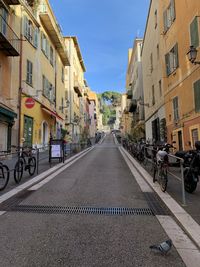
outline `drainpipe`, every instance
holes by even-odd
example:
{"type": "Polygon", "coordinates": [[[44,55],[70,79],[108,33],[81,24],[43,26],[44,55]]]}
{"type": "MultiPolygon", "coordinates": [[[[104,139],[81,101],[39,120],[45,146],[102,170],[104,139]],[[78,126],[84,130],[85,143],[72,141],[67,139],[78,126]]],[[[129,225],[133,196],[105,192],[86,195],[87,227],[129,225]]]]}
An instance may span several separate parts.
{"type": "Polygon", "coordinates": [[[22,22],[22,5],[21,7],[21,11],[20,28],[20,52],[19,69],[19,84],[18,101],[19,116],[19,120],[18,135],[18,146],[20,146],[20,143],[21,139],[20,141],[21,127],[21,117],[22,101],[21,99],[22,95],[22,56],[23,46],[23,42],[22,25],[23,27],[22,22]]]}

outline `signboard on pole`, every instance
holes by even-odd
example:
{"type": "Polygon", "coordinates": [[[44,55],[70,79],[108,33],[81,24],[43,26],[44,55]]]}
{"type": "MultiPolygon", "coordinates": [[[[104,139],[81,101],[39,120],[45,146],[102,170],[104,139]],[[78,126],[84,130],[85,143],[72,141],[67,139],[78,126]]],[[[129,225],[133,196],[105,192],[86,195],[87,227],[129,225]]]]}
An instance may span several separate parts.
{"type": "Polygon", "coordinates": [[[60,159],[58,160],[64,162],[64,144],[62,139],[52,139],[51,137],[50,142],[49,157],[49,161],[51,164],[51,160],[54,159],[60,159]]]}
{"type": "Polygon", "coordinates": [[[34,107],[35,103],[35,100],[32,98],[26,98],[25,103],[26,108],[30,109],[34,107]]]}

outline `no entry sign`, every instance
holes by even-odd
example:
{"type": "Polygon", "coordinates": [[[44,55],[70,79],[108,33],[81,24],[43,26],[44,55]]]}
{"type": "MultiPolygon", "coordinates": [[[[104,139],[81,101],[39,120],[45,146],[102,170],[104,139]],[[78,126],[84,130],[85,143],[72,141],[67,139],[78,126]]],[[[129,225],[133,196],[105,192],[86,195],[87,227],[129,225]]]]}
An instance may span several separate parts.
{"type": "Polygon", "coordinates": [[[25,101],[25,106],[30,109],[34,107],[35,103],[35,100],[32,98],[27,98],[25,101]]]}

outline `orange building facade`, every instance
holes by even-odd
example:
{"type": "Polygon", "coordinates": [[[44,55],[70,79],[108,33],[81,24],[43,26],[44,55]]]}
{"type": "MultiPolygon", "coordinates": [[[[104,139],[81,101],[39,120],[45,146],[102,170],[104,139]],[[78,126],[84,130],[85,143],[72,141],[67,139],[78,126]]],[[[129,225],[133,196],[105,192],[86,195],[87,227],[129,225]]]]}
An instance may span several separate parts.
{"type": "Polygon", "coordinates": [[[200,139],[200,65],[198,64],[191,63],[188,58],[188,52],[191,46],[195,47],[197,50],[197,60],[200,60],[200,53],[199,49],[200,45],[200,6],[199,1],[193,0],[187,0],[183,1],[179,0],[159,0],[159,6],[161,15],[159,19],[162,34],[160,36],[160,42],[163,48],[162,58],[163,72],[163,80],[164,96],[166,120],[167,134],[167,138],[168,142],[176,141],[176,146],[178,150],[186,150],[194,148],[195,141],[200,139]]]}

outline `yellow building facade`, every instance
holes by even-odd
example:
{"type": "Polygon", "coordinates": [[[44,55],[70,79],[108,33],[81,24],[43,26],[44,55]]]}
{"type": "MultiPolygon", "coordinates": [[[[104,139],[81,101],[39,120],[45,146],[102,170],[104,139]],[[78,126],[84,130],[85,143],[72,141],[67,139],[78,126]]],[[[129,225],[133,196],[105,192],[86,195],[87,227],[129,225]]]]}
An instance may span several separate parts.
{"type": "MultiPolygon", "coordinates": [[[[19,96],[18,92],[19,90],[19,73],[20,51],[20,20],[15,14],[15,5],[10,5],[13,3],[10,1],[0,1],[0,151],[4,150],[10,150],[11,145],[16,145],[18,142],[18,124],[19,112],[18,108],[19,100],[18,102],[19,96]]],[[[14,1],[13,4],[19,5],[19,1],[14,1]]]]}
{"type": "Polygon", "coordinates": [[[67,50],[69,54],[70,66],[66,67],[67,77],[65,85],[67,92],[67,97],[70,104],[67,113],[67,123],[69,132],[72,137],[72,142],[76,143],[80,141],[84,130],[84,126],[85,122],[84,118],[85,104],[86,98],[84,98],[85,86],[85,81],[84,74],[86,70],[85,67],[80,48],[77,37],[73,36],[65,37],[65,43],[67,50]]]}
{"type": "Polygon", "coordinates": [[[69,65],[68,55],[64,44],[64,40],[55,17],[50,6],[48,1],[42,0],[36,3],[28,4],[25,1],[16,11],[22,22],[22,27],[21,31],[24,39],[22,43],[22,58],[20,68],[21,83],[20,128],[20,138],[24,145],[41,147],[48,144],[50,136],[57,138],[61,138],[62,130],[65,129],[65,114],[64,107],[66,106],[64,101],[66,93],[65,92],[65,66],[69,65]]]}
{"type": "Polygon", "coordinates": [[[192,64],[188,58],[188,52],[191,46],[197,49],[197,60],[200,60],[200,55],[199,51],[200,43],[200,8],[199,1],[193,0],[187,0],[183,1],[175,0],[159,0],[159,6],[161,13],[159,21],[163,33],[160,38],[160,41],[163,45],[163,56],[162,61],[164,78],[164,92],[167,132],[168,142],[176,141],[176,147],[180,150],[187,150],[193,148],[195,141],[200,139],[200,68],[199,64],[192,64]]]}

